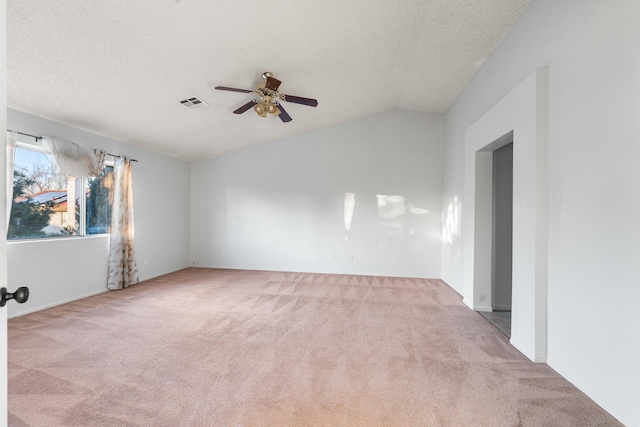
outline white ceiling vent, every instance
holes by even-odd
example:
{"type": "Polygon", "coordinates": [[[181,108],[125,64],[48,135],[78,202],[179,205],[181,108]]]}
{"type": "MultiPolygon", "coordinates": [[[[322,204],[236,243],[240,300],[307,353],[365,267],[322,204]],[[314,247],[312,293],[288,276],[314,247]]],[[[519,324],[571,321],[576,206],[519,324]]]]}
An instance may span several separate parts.
{"type": "Polygon", "coordinates": [[[197,97],[190,97],[190,98],[179,101],[182,105],[188,108],[193,109],[202,108],[208,106],[208,104],[199,98],[197,97]]]}

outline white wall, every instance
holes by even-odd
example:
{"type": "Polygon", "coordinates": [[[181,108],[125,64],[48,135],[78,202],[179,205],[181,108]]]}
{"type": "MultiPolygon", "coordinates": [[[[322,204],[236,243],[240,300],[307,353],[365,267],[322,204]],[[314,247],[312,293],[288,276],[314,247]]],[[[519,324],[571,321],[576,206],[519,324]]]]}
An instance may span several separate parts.
{"type": "MultiPolygon", "coordinates": [[[[6,426],[8,422],[7,398],[8,380],[7,369],[8,365],[7,350],[7,307],[0,307],[0,415],[0,427],[6,426]]],[[[6,128],[6,96],[7,92],[6,79],[6,30],[0,33],[0,129],[6,128]]],[[[3,133],[0,137],[0,224],[6,224],[5,163],[6,147],[5,134],[3,133]]],[[[5,235],[0,236],[0,287],[7,287],[6,262],[6,252],[5,235]]],[[[0,23],[6,29],[6,0],[0,0],[0,23]]],[[[10,293],[16,289],[9,289],[10,293]]]]}
{"type": "Polygon", "coordinates": [[[561,2],[550,0],[534,0],[511,31],[448,111],[445,118],[445,139],[443,205],[446,236],[442,259],[442,278],[460,293],[463,289],[462,235],[457,225],[462,219],[448,214],[450,206],[464,205],[464,136],[466,129],[538,67],[549,66],[549,262],[548,285],[548,364],[567,378],[620,420],[629,425],[640,425],[640,370],[637,362],[640,358],[640,255],[640,57],[640,2],[634,0],[561,2]]]}
{"type": "Polygon", "coordinates": [[[403,111],[393,111],[384,114],[235,152],[219,157],[192,163],[191,217],[192,221],[191,250],[192,261],[196,266],[411,277],[440,277],[440,255],[443,116],[403,111]],[[355,193],[355,207],[350,230],[344,224],[345,193],[355,193]],[[379,208],[379,201],[387,205],[379,208]]]}
{"type": "MultiPolygon", "coordinates": [[[[138,160],[132,167],[135,217],[136,251],[140,280],[144,280],[187,267],[189,263],[189,208],[190,164],[113,140],[18,111],[9,109],[7,123],[9,129],[35,135],[45,134],[59,136],[88,147],[105,149],[110,153],[127,155],[138,160]],[[149,264],[143,264],[146,257],[149,264]]],[[[23,304],[13,304],[9,306],[9,315],[13,316],[37,310],[86,296],[105,291],[106,283],[109,240],[107,236],[20,242],[8,242],[7,249],[9,282],[12,287],[25,286],[30,287],[30,300],[23,304]]]]}

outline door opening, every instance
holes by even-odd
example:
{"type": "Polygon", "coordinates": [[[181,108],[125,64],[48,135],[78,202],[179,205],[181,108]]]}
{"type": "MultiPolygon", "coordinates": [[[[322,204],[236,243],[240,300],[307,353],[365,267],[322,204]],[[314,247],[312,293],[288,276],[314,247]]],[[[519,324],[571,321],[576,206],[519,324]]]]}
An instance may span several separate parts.
{"type": "Polygon", "coordinates": [[[547,140],[548,132],[548,68],[540,68],[531,74],[466,130],[465,135],[465,175],[464,202],[462,206],[462,221],[464,252],[464,303],[475,311],[492,311],[491,271],[492,235],[492,173],[493,151],[513,141],[513,200],[511,334],[509,342],[533,362],[542,363],[547,362],[547,302],[548,224],[547,140]]]}
{"type": "Polygon", "coordinates": [[[513,252],[513,143],[511,142],[493,151],[492,156],[492,215],[491,220],[492,224],[491,249],[491,311],[482,314],[509,338],[511,334],[512,268],[513,252]]]}

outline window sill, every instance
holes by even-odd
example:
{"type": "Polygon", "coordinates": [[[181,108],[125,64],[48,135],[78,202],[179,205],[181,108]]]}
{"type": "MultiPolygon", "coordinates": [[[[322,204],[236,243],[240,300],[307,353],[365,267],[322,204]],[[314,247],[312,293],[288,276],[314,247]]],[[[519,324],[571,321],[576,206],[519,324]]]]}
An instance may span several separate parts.
{"type": "Polygon", "coordinates": [[[44,242],[67,241],[81,241],[89,239],[109,238],[109,234],[105,233],[106,234],[98,234],[82,236],[57,237],[45,238],[21,239],[7,240],[7,244],[9,245],[25,243],[44,242]]]}

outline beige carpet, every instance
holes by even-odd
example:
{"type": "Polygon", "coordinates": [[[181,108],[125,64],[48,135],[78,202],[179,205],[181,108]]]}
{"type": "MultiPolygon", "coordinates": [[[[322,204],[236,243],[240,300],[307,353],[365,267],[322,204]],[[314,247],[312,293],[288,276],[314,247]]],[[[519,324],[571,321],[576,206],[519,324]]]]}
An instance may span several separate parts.
{"type": "Polygon", "coordinates": [[[191,268],[123,289],[9,320],[9,425],[14,426],[602,426],[619,425],[611,416],[547,366],[530,362],[510,345],[498,331],[461,303],[461,297],[440,281],[356,276],[219,270],[191,268]]]}

